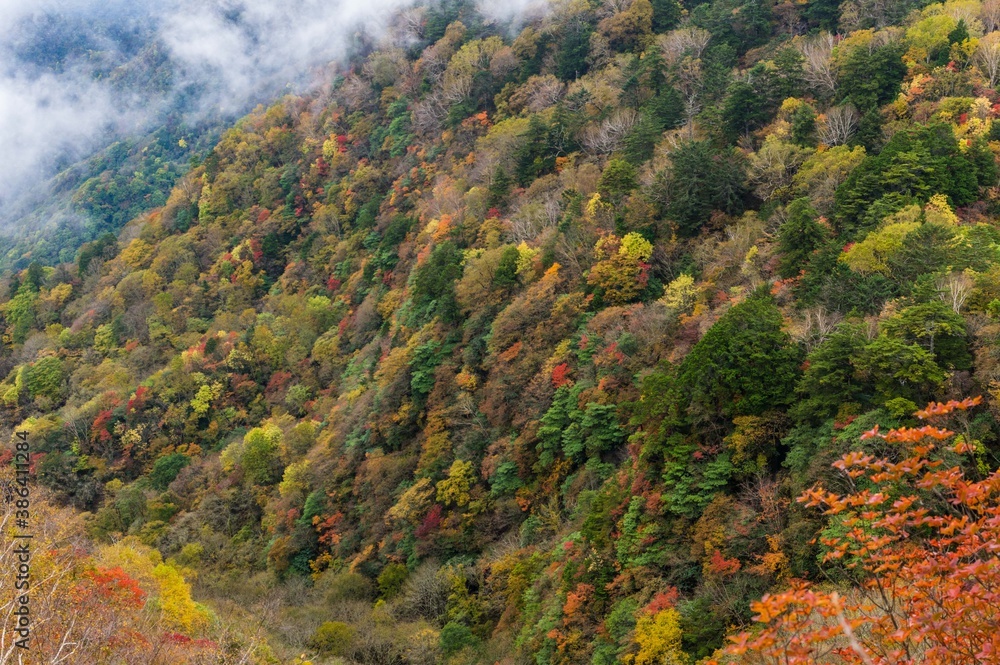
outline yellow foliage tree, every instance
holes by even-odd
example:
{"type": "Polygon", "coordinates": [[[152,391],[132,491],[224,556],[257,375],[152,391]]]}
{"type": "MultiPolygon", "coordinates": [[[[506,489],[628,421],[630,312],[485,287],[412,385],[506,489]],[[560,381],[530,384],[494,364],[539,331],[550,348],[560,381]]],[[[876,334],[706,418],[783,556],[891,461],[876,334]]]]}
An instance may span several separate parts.
{"type": "Polygon", "coordinates": [[[675,608],[668,608],[660,611],[653,615],[646,614],[638,619],[635,631],[635,640],[640,649],[636,654],[628,656],[624,659],[628,665],[686,665],[691,661],[682,650],[681,645],[680,613],[675,608]]]}
{"type": "Polygon", "coordinates": [[[407,521],[415,521],[425,513],[435,494],[434,486],[429,478],[422,478],[404,492],[394,506],[388,511],[387,516],[390,520],[407,521]]]}
{"type": "Polygon", "coordinates": [[[152,570],[159,587],[158,605],[163,613],[163,620],[168,625],[185,632],[190,632],[203,628],[208,622],[208,615],[192,599],[190,586],[178,570],[172,565],[161,563],[152,570]]]}
{"type": "Polygon", "coordinates": [[[660,300],[662,304],[674,313],[682,313],[688,311],[697,298],[698,292],[694,278],[686,274],[681,274],[664,287],[664,294],[660,300]]]}
{"type": "Polygon", "coordinates": [[[475,480],[472,461],[455,460],[450,467],[447,478],[437,483],[437,500],[442,503],[455,505],[462,507],[469,503],[471,497],[469,492],[475,480]]]}
{"type": "Polygon", "coordinates": [[[885,219],[880,228],[872,232],[862,241],[853,245],[841,255],[841,260],[853,270],[862,274],[870,274],[874,273],[889,274],[889,262],[894,254],[902,248],[905,237],[920,226],[921,209],[917,206],[909,206],[885,219]]]}
{"type": "Polygon", "coordinates": [[[958,224],[959,220],[949,204],[945,195],[939,193],[931,197],[924,208],[925,222],[948,226],[954,226],[958,224]]]}
{"type": "Polygon", "coordinates": [[[309,484],[308,475],[310,464],[309,460],[305,459],[291,464],[284,471],[283,479],[278,487],[280,495],[284,498],[300,499],[304,497],[309,488],[309,484]]]}
{"type": "Polygon", "coordinates": [[[594,254],[599,260],[591,269],[588,279],[590,284],[602,290],[605,301],[613,305],[625,304],[635,299],[646,285],[648,277],[648,262],[653,252],[652,244],[638,233],[630,233],[620,239],[613,234],[602,237],[595,245],[594,254]]]}

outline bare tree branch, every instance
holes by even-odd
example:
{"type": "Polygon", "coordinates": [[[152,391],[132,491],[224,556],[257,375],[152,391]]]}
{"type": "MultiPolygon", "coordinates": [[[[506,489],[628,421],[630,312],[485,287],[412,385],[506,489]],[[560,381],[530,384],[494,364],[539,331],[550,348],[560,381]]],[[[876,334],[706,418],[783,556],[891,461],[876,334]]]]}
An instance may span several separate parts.
{"type": "Polygon", "coordinates": [[[834,146],[847,143],[856,130],[859,117],[857,110],[852,105],[848,104],[831,108],[824,116],[824,121],[821,126],[819,134],[821,142],[829,146],[834,146]]]}

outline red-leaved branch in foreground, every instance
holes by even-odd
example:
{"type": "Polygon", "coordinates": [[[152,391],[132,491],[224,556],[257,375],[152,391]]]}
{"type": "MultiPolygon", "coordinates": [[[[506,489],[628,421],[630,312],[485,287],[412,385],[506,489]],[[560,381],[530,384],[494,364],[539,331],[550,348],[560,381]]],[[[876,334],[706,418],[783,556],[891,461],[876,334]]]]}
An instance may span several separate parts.
{"type": "Polygon", "coordinates": [[[977,398],[933,404],[914,414],[927,425],[881,432],[878,427],[864,434],[862,440],[881,439],[883,457],[851,451],[833,465],[845,473],[851,491],[840,495],[815,486],[798,501],[824,510],[832,523],[819,540],[826,549],[825,561],[842,575],[841,592],[795,580],[784,592],[766,595],[752,607],[763,626],[759,631],[737,635],[723,657],[742,663],[844,663],[878,665],[1000,663],[1000,470],[980,480],[970,479],[959,465],[960,457],[977,449],[966,427],[963,434],[941,426],[967,422],[965,412],[982,402],[977,398]]]}

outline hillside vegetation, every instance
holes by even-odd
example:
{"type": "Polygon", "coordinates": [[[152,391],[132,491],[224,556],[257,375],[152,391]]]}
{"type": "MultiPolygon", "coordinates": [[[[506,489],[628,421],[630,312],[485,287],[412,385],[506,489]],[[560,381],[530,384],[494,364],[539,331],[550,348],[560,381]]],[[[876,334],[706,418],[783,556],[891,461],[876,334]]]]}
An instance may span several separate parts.
{"type": "Polygon", "coordinates": [[[2,437],[28,431],[48,559],[54,604],[45,644],[86,626],[120,625],[122,638],[77,641],[79,663],[628,663],[966,663],[995,661],[1000,380],[1000,4],[994,0],[909,1],[566,0],[516,31],[491,23],[462,1],[400,11],[380,42],[355,56],[342,76],[314,94],[284,98],[239,120],[186,172],[161,168],[175,183],[165,203],[141,187],[142,203],[92,180],[75,196],[104,214],[103,233],[64,263],[34,262],[0,281],[2,437]],[[98,591],[111,600],[97,608],[85,599],[98,591]],[[123,213],[161,204],[124,223],[123,213]]]}

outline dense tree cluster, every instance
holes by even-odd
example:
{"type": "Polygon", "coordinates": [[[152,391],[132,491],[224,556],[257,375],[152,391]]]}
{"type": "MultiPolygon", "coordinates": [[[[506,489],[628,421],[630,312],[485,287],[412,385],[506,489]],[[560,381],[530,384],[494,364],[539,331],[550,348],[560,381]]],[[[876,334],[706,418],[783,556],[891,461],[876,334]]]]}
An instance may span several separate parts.
{"type": "Polygon", "coordinates": [[[1000,441],[1000,92],[1000,8],[991,0],[892,3],[623,0],[560,3],[512,33],[462,0],[449,0],[400,12],[377,43],[365,44],[322,90],[262,106],[224,132],[205,155],[182,169],[165,138],[127,178],[130,146],[121,146],[72,196],[97,222],[76,254],[43,245],[0,277],[0,423],[31,436],[33,471],[53,503],[83,513],[73,537],[87,546],[52,559],[73,581],[62,609],[121,627],[120,662],[142,662],[169,631],[171,662],[318,663],[675,663],[759,657],[819,662],[813,650],[829,647],[845,662],[975,662],[993,644],[981,628],[995,619],[993,591],[967,593],[980,537],[992,517],[1000,441]],[[933,602],[954,602],[954,592],[975,606],[958,623],[934,625],[933,602]],[[948,433],[921,425],[930,415],[951,418],[948,433]],[[897,606],[872,594],[887,579],[897,606]],[[903,618],[918,632],[897,635],[888,626],[903,618]],[[966,645],[946,641],[950,630],[970,631],[966,645]],[[110,600],[100,608],[85,599],[92,591],[110,600]]]}

